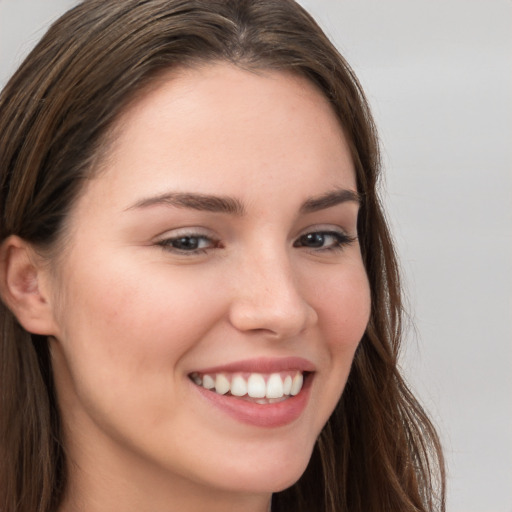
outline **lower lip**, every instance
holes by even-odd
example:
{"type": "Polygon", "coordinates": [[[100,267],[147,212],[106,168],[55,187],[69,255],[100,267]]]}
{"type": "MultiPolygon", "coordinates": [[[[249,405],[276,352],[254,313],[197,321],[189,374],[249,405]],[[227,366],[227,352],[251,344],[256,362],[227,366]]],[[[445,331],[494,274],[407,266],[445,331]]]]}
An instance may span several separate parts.
{"type": "Polygon", "coordinates": [[[195,387],[203,397],[215,406],[235,419],[243,423],[259,427],[274,428],[287,425],[298,419],[306,407],[310,394],[311,382],[313,377],[310,373],[305,380],[300,393],[281,402],[269,404],[258,404],[228,395],[221,395],[196,385],[191,382],[191,385],[195,387]]]}

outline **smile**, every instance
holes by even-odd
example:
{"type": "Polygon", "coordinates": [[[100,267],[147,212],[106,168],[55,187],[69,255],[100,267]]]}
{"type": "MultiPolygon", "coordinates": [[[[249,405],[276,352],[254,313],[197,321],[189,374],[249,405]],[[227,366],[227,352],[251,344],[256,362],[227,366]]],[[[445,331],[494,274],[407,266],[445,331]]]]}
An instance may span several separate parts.
{"type": "Polygon", "coordinates": [[[308,404],[312,386],[317,369],[313,363],[300,357],[289,357],[285,358],[260,358],[233,362],[217,366],[195,370],[188,374],[188,380],[202,399],[219,411],[222,415],[226,414],[239,422],[258,427],[273,428],[284,427],[293,423],[301,417],[308,404]]]}
{"type": "Polygon", "coordinates": [[[190,375],[191,380],[197,385],[207,390],[213,391],[219,395],[224,395],[236,397],[261,405],[275,403],[285,400],[291,396],[295,396],[299,394],[303,386],[304,380],[304,375],[302,371],[296,370],[290,370],[286,371],[269,373],[250,373],[246,372],[240,373],[229,373],[225,372],[200,374],[195,372],[190,375]]]}

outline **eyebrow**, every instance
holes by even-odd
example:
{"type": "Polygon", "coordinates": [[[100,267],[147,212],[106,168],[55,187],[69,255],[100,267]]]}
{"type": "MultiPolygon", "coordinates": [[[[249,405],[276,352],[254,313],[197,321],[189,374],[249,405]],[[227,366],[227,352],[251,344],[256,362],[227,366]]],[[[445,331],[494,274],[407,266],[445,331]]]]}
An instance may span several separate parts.
{"type": "MultiPolygon", "coordinates": [[[[231,197],[194,193],[171,192],[140,200],[133,205],[127,210],[151,207],[151,206],[160,205],[204,211],[229,214],[239,216],[243,216],[246,210],[243,204],[239,199],[231,197]]],[[[307,199],[302,205],[300,209],[300,214],[305,214],[312,213],[338,205],[345,202],[352,202],[361,203],[361,197],[357,192],[346,189],[337,189],[319,196],[307,199]]]]}
{"type": "Polygon", "coordinates": [[[338,205],[347,202],[355,202],[361,205],[361,196],[355,191],[344,189],[338,189],[328,192],[320,196],[311,198],[305,201],[299,210],[303,214],[312,213],[338,205]]]}
{"type": "Polygon", "coordinates": [[[238,199],[225,196],[217,196],[194,193],[175,193],[171,192],[139,201],[128,209],[140,208],[144,208],[156,205],[164,205],[210,212],[223,213],[239,216],[243,216],[245,213],[244,205],[238,199]]]}

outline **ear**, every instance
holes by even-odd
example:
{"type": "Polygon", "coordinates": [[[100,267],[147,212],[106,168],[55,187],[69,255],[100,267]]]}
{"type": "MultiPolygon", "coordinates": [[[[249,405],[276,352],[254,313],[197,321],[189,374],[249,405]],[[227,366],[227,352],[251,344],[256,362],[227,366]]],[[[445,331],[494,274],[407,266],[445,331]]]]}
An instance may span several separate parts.
{"type": "Polygon", "coordinates": [[[17,236],[9,236],[0,247],[0,293],[3,301],[12,312],[25,330],[33,334],[46,335],[55,334],[55,323],[48,289],[48,280],[44,277],[49,273],[43,264],[42,258],[36,253],[31,245],[17,236]]]}

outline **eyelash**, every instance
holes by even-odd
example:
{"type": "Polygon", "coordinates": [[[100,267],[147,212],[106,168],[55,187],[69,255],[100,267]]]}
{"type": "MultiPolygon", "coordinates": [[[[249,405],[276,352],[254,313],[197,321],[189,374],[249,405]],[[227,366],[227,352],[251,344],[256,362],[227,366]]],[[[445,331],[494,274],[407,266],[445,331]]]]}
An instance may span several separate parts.
{"type": "MultiPolygon", "coordinates": [[[[299,236],[293,243],[293,247],[297,248],[304,247],[316,252],[331,252],[340,251],[354,242],[356,238],[341,232],[330,230],[319,230],[305,233],[299,236]],[[333,238],[333,243],[327,247],[323,246],[319,247],[305,245],[308,241],[308,237],[311,242],[324,244],[326,238],[333,238]],[[315,241],[312,237],[316,237],[315,241]]],[[[156,243],[166,251],[181,255],[190,256],[207,253],[208,250],[213,249],[222,248],[220,241],[203,234],[192,233],[164,239],[156,243]],[[181,243],[184,244],[195,241],[190,249],[185,249],[176,246],[181,243]],[[200,247],[202,241],[207,241],[207,247],[200,247]]]]}
{"type": "Polygon", "coordinates": [[[185,234],[178,236],[164,239],[156,243],[164,249],[164,250],[182,255],[191,256],[206,253],[209,249],[221,247],[220,242],[207,235],[190,233],[191,234],[185,234]],[[196,246],[190,250],[177,247],[175,246],[181,242],[184,243],[189,243],[194,240],[197,241],[196,246]],[[201,241],[206,241],[208,246],[206,247],[199,247],[201,241]]]}
{"type": "Polygon", "coordinates": [[[335,251],[339,251],[354,242],[356,238],[337,231],[328,230],[324,231],[320,230],[306,233],[302,235],[294,242],[293,247],[308,247],[304,245],[300,245],[301,241],[304,241],[312,237],[321,237],[325,242],[325,238],[329,237],[333,238],[334,242],[332,245],[325,247],[309,247],[311,249],[322,252],[335,251]]]}

